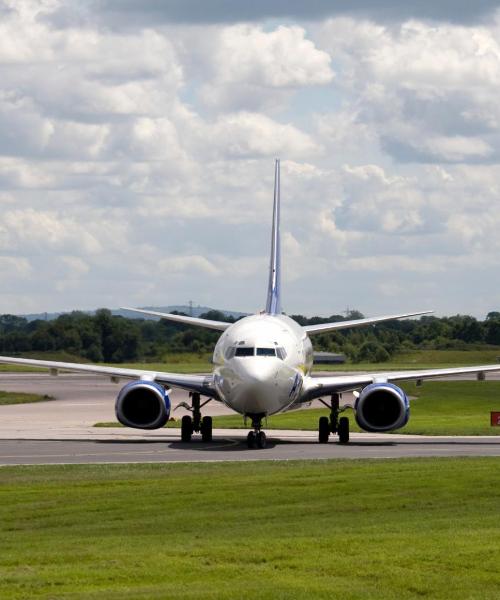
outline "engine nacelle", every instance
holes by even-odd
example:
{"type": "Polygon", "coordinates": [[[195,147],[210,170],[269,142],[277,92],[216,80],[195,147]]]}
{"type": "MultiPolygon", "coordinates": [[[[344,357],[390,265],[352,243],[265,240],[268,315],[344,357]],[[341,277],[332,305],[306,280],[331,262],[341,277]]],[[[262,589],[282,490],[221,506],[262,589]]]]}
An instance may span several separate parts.
{"type": "Polygon", "coordinates": [[[122,388],[118,395],[115,405],[116,416],[119,422],[128,427],[143,429],[155,429],[163,427],[167,422],[169,418],[171,405],[168,394],[164,387],[154,381],[138,380],[129,383],[122,388]]]}
{"type": "Polygon", "coordinates": [[[404,391],[395,385],[390,383],[375,383],[367,386],[363,389],[355,404],[355,416],[357,424],[364,430],[372,432],[378,432],[391,431],[403,427],[408,421],[410,413],[409,401],[404,391]]]}

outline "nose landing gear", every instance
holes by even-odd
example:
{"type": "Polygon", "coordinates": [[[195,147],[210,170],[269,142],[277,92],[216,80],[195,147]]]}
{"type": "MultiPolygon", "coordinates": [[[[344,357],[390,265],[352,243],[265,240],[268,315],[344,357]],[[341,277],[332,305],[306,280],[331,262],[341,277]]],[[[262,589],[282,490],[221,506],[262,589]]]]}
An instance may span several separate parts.
{"type": "Polygon", "coordinates": [[[208,416],[202,417],[201,412],[201,408],[211,401],[211,397],[202,404],[201,403],[199,393],[194,392],[190,394],[191,398],[191,406],[185,403],[178,404],[192,412],[192,415],[183,415],[181,422],[181,440],[184,442],[190,442],[194,432],[201,433],[202,441],[205,442],[212,442],[212,417],[208,416]]]}
{"type": "Polygon", "coordinates": [[[267,443],[266,434],[261,430],[261,426],[263,415],[249,415],[252,419],[252,424],[253,430],[248,433],[247,438],[247,444],[248,448],[252,449],[256,448],[261,449],[265,448],[267,443]]]}
{"type": "Polygon", "coordinates": [[[318,427],[318,439],[319,443],[328,443],[330,433],[335,434],[337,432],[340,444],[347,444],[349,441],[349,421],[347,417],[339,417],[340,413],[344,411],[347,407],[340,408],[340,399],[339,394],[332,394],[330,405],[320,399],[321,402],[330,409],[330,418],[324,416],[320,417],[318,427]]]}

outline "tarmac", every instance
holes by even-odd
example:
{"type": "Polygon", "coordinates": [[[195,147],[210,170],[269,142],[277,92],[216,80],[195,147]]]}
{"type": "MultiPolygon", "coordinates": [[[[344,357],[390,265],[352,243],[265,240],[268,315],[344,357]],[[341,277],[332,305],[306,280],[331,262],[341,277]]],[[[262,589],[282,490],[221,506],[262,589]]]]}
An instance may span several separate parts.
{"type": "MultiPolygon", "coordinates": [[[[66,374],[54,377],[44,374],[0,373],[0,389],[7,391],[22,391],[54,396],[54,400],[30,404],[0,406],[0,465],[175,462],[324,459],[334,458],[357,459],[446,456],[500,456],[500,436],[449,437],[445,436],[416,436],[393,434],[352,434],[349,444],[341,446],[333,435],[329,444],[318,444],[316,432],[267,430],[268,442],[266,449],[248,449],[246,445],[247,429],[215,429],[212,443],[204,443],[194,434],[192,443],[181,443],[179,429],[165,429],[146,431],[116,427],[96,428],[94,423],[104,421],[115,421],[114,402],[120,386],[102,377],[92,375],[66,374]]],[[[203,411],[205,415],[234,414],[221,403],[210,402],[203,411]]],[[[171,396],[173,406],[188,399],[187,393],[177,390],[171,396]]],[[[184,408],[173,412],[178,419],[185,413],[184,408]]]]}

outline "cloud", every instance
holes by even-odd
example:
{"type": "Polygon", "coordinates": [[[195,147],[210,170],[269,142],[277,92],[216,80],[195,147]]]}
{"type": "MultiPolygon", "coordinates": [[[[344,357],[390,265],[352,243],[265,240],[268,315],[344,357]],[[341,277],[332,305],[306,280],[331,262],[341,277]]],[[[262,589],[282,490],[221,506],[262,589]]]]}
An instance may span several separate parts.
{"type": "MultiPolygon", "coordinates": [[[[0,264],[4,287],[0,311],[35,311],[125,304],[169,304],[192,300],[217,307],[260,310],[265,300],[273,188],[273,158],[282,156],[282,233],[286,308],[291,311],[334,313],[354,304],[368,314],[432,305],[444,311],[481,313],[500,293],[498,289],[499,219],[496,207],[500,193],[500,111],[497,100],[500,75],[499,16],[478,24],[467,6],[427,2],[412,7],[385,1],[373,17],[366,3],[232,3],[225,17],[219,17],[224,3],[203,4],[188,14],[190,3],[108,3],[90,4],[25,0],[6,3],[0,24],[0,264]]],[[[474,6],[480,16],[486,14],[487,4],[474,6]]]]}
{"type": "Polygon", "coordinates": [[[332,142],[339,135],[332,131],[332,125],[352,129],[373,147],[379,146],[397,160],[411,162],[490,162],[500,159],[500,138],[498,134],[499,112],[496,94],[500,80],[500,46],[497,41],[498,24],[495,20],[489,28],[482,26],[468,27],[445,24],[431,25],[416,21],[408,21],[389,28],[370,22],[344,18],[329,21],[321,26],[315,39],[318,46],[328,50],[333,57],[337,73],[336,86],[342,97],[355,97],[355,103],[335,116],[327,115],[316,121],[323,136],[331,136],[332,142]]]}
{"type": "Polygon", "coordinates": [[[224,157],[247,157],[278,156],[285,153],[291,157],[309,156],[321,150],[311,137],[301,131],[291,124],[281,124],[261,114],[255,113],[240,112],[231,114],[217,120],[212,126],[207,126],[207,132],[213,149],[221,151],[224,157]]]}
{"type": "Polygon", "coordinates": [[[297,26],[281,26],[272,31],[264,31],[262,27],[247,25],[236,25],[222,30],[214,42],[213,57],[214,74],[201,90],[202,99],[209,105],[230,110],[248,108],[253,109],[273,103],[280,105],[291,91],[306,86],[326,85],[332,81],[333,73],[330,64],[330,56],[325,52],[317,49],[312,42],[305,37],[305,29],[297,26]]]}

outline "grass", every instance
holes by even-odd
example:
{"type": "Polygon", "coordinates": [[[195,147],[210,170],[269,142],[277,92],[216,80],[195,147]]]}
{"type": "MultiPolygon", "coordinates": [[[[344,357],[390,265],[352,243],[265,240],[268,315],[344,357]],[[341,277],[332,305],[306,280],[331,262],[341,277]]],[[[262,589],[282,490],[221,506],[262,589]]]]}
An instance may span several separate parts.
{"type": "Polygon", "coordinates": [[[500,472],[497,458],[439,459],[410,460],[229,463],[169,465],[115,465],[28,467],[7,467],[0,469],[0,596],[2,600],[33,599],[231,599],[235,598],[292,599],[328,598],[402,600],[424,597],[436,600],[452,598],[499,598],[498,563],[500,559],[500,472]]]}
{"type": "Polygon", "coordinates": [[[161,371],[181,373],[204,373],[212,371],[213,365],[211,361],[212,353],[205,353],[201,354],[191,353],[180,353],[167,355],[164,361],[160,362],[139,362],[125,363],[118,365],[109,364],[109,366],[118,366],[124,368],[131,368],[155,371],[161,371]]]}
{"type": "Polygon", "coordinates": [[[15,392],[10,392],[0,391],[0,405],[9,405],[31,403],[47,401],[55,399],[51,396],[47,395],[41,395],[25,393],[15,392]]]}
{"type": "MultiPolygon", "coordinates": [[[[402,385],[411,398],[411,416],[408,424],[396,433],[431,435],[500,435],[500,428],[490,427],[490,411],[500,411],[500,381],[448,381],[444,382],[426,381],[421,388],[412,383],[402,385]]],[[[317,430],[319,416],[329,414],[327,408],[292,411],[268,418],[267,429],[284,429],[317,430]]],[[[218,428],[245,428],[241,414],[213,417],[213,427],[218,428]]],[[[352,431],[361,431],[355,422],[351,411],[347,411],[352,431]]],[[[95,423],[99,427],[113,427],[120,426],[117,422],[95,423]]],[[[180,422],[169,422],[168,427],[180,427],[180,422]]],[[[205,412],[209,413],[209,405],[205,412]]]]}
{"type": "Polygon", "coordinates": [[[33,367],[21,365],[11,365],[2,363],[0,366],[0,373],[30,373],[46,371],[46,369],[44,369],[33,367]]]}
{"type": "Polygon", "coordinates": [[[403,353],[393,356],[390,361],[383,363],[348,363],[341,365],[316,365],[313,370],[318,371],[324,370],[333,371],[377,371],[438,368],[492,364],[498,364],[500,353],[500,346],[499,348],[476,350],[416,350],[411,352],[403,353]]]}
{"type": "MultiPolygon", "coordinates": [[[[394,356],[390,361],[382,363],[348,363],[336,365],[316,365],[312,368],[315,372],[324,371],[376,371],[399,370],[461,366],[492,364],[497,364],[500,351],[500,347],[496,349],[470,350],[418,350],[394,356]]],[[[170,371],[182,373],[210,372],[213,367],[211,360],[211,354],[207,353],[203,354],[182,353],[167,356],[164,362],[149,363],[145,362],[127,363],[119,366],[149,370],[170,371]]]]}

